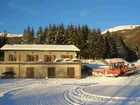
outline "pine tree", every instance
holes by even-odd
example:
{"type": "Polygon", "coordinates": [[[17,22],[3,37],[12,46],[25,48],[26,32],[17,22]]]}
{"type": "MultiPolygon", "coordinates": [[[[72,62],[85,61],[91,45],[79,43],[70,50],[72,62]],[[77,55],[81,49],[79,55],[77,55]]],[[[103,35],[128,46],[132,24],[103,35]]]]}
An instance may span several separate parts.
{"type": "Polygon", "coordinates": [[[75,32],[74,27],[71,23],[71,25],[68,25],[66,32],[66,39],[67,37],[66,43],[69,44],[74,44],[74,38],[75,32]]]}
{"type": "Polygon", "coordinates": [[[31,30],[31,43],[35,43],[35,33],[33,27],[31,30]]]}
{"type": "Polygon", "coordinates": [[[107,32],[105,38],[105,44],[106,50],[105,57],[108,58],[114,58],[119,57],[118,51],[117,48],[116,42],[114,38],[114,36],[113,38],[109,32],[107,32]]]}
{"type": "Polygon", "coordinates": [[[100,30],[98,29],[99,30],[93,29],[93,31],[89,33],[88,38],[88,48],[89,54],[87,55],[91,56],[88,58],[98,58],[99,59],[104,57],[105,50],[104,46],[105,48],[105,43],[103,38],[101,34],[100,35],[100,30]]]}
{"type": "Polygon", "coordinates": [[[65,39],[66,39],[65,35],[65,31],[64,26],[63,24],[59,24],[61,25],[57,25],[56,34],[56,38],[55,36],[56,40],[55,39],[56,42],[55,43],[59,45],[62,45],[66,43],[65,39]]]}
{"type": "Polygon", "coordinates": [[[118,57],[120,57],[126,59],[127,59],[128,55],[128,50],[127,52],[126,46],[123,40],[122,36],[114,34],[115,35],[111,35],[113,36],[115,40],[118,53],[118,57]]]}
{"type": "Polygon", "coordinates": [[[89,59],[93,58],[93,49],[94,51],[93,47],[95,47],[94,44],[94,36],[93,32],[90,32],[88,36],[88,48],[87,48],[85,57],[87,58],[91,58],[89,59]]]}
{"type": "Polygon", "coordinates": [[[36,43],[39,44],[44,44],[45,42],[45,40],[42,27],[40,26],[37,32],[36,43]]]}
{"type": "Polygon", "coordinates": [[[51,35],[52,31],[51,33],[52,28],[50,24],[48,28],[47,26],[44,31],[45,41],[46,44],[52,44],[52,39],[51,35]]]}
{"type": "Polygon", "coordinates": [[[34,41],[34,32],[33,28],[31,29],[28,25],[27,29],[24,29],[23,38],[22,39],[24,44],[32,44],[34,41]]]}
{"type": "Polygon", "coordinates": [[[47,36],[49,32],[49,30],[47,26],[44,30],[43,37],[44,35],[45,44],[48,44],[47,36]]]}
{"type": "Polygon", "coordinates": [[[88,38],[90,31],[90,30],[87,25],[82,25],[81,32],[81,43],[80,41],[81,45],[81,48],[80,46],[81,50],[81,53],[83,58],[86,58],[89,53],[88,52],[88,38]]]}
{"type": "Polygon", "coordinates": [[[94,48],[95,56],[96,58],[101,59],[99,58],[104,58],[105,50],[105,42],[102,35],[101,34],[100,29],[98,29],[97,31],[96,29],[95,40],[95,46],[97,47],[94,48]]]}
{"type": "MultiPolygon", "coordinates": [[[[0,48],[6,44],[8,43],[7,32],[5,32],[1,35],[0,36],[0,48]]],[[[4,51],[0,50],[0,61],[3,61],[4,59],[4,51]]]]}

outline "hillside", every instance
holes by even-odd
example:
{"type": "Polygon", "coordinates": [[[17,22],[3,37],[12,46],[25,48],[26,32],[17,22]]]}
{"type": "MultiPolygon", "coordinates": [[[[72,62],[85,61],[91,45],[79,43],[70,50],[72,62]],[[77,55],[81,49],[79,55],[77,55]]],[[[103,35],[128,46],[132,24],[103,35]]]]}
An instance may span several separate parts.
{"type": "MultiPolygon", "coordinates": [[[[7,39],[8,43],[13,43],[11,44],[17,43],[21,43],[22,39],[22,34],[19,34],[7,33],[7,39]]],[[[0,33],[0,36],[3,36],[4,34],[5,33],[0,33]]]]}
{"type": "Polygon", "coordinates": [[[138,27],[136,27],[132,29],[126,30],[121,30],[113,32],[111,33],[114,34],[121,35],[128,46],[129,45],[131,47],[132,47],[136,46],[140,48],[140,26],[138,27]]]}
{"type": "MultiPolygon", "coordinates": [[[[131,49],[135,51],[140,55],[139,51],[140,53],[140,26],[136,25],[132,26],[131,25],[129,26],[125,27],[127,26],[119,26],[115,28],[108,29],[109,32],[113,35],[118,35],[122,36],[123,39],[126,45],[131,49]],[[123,28],[118,28],[118,27],[122,27],[123,28]]],[[[102,32],[103,33],[106,31],[102,32]]]]}
{"type": "MultiPolygon", "coordinates": [[[[125,49],[127,50],[127,58],[128,56],[130,61],[135,59],[139,59],[140,57],[140,27],[139,25],[135,25],[131,26],[133,25],[129,25],[127,26],[120,26],[108,29],[108,31],[106,29],[106,32],[109,32],[111,35],[117,36],[121,36],[123,40],[125,45],[125,49]]],[[[105,31],[101,33],[104,35],[105,35],[105,31]]]]}
{"type": "Polygon", "coordinates": [[[140,25],[123,25],[122,26],[118,26],[111,28],[107,29],[101,33],[104,34],[108,31],[111,32],[123,31],[128,30],[129,30],[133,29],[140,26],[140,25]]]}

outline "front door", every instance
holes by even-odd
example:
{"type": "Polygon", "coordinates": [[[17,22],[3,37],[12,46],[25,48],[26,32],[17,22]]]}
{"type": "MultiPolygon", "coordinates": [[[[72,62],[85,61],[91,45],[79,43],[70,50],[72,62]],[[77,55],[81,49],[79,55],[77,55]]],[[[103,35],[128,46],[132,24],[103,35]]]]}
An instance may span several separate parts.
{"type": "Polygon", "coordinates": [[[29,78],[34,78],[34,68],[26,68],[26,77],[29,78]]]}
{"type": "Polygon", "coordinates": [[[70,78],[74,78],[75,76],[75,69],[73,68],[67,68],[67,77],[70,78]]]}
{"type": "Polygon", "coordinates": [[[48,78],[55,78],[55,68],[48,68],[48,78]]]}

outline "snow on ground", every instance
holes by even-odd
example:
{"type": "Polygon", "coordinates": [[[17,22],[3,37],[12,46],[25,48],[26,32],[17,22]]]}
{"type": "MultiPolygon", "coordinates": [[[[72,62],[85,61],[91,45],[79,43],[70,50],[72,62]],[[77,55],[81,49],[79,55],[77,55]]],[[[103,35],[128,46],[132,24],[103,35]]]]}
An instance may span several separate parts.
{"type": "MultiPolygon", "coordinates": [[[[0,105],[52,105],[129,105],[139,105],[140,103],[140,74],[138,74],[133,76],[127,77],[117,77],[119,78],[111,77],[91,77],[80,79],[28,79],[0,79],[0,105]]],[[[88,64],[86,64],[95,68],[108,68],[108,66],[101,62],[102,63],[95,61],[93,62],[88,64]]],[[[115,60],[119,61],[122,60],[127,64],[128,62],[123,60],[123,59],[118,58],[116,59],[111,59],[111,61],[115,60]]],[[[135,63],[139,64],[139,60],[135,63]]]]}
{"type": "Polygon", "coordinates": [[[0,79],[0,105],[52,105],[129,105],[139,105],[140,103],[140,74],[137,75],[128,77],[117,77],[119,78],[111,77],[90,77],[82,79],[46,79],[48,80],[42,79],[0,79]]]}

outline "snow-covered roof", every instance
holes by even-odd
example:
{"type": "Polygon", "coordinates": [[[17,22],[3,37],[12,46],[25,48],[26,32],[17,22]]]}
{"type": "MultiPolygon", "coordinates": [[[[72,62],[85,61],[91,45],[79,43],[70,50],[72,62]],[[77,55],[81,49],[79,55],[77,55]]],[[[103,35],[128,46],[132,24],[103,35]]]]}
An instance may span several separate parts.
{"type": "Polygon", "coordinates": [[[48,45],[34,44],[12,44],[14,45],[10,44],[8,44],[4,45],[1,49],[2,50],[26,50],[30,51],[28,50],[32,51],[30,50],[43,51],[80,51],[76,46],[72,45],[48,45]]]}
{"type": "Polygon", "coordinates": [[[112,62],[124,62],[125,64],[129,64],[129,62],[122,58],[114,58],[110,59],[105,59],[105,61],[109,63],[112,62]]]}

